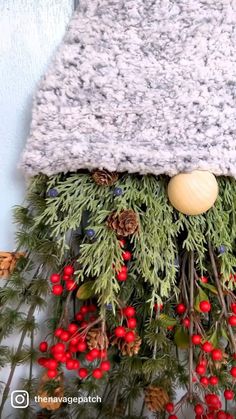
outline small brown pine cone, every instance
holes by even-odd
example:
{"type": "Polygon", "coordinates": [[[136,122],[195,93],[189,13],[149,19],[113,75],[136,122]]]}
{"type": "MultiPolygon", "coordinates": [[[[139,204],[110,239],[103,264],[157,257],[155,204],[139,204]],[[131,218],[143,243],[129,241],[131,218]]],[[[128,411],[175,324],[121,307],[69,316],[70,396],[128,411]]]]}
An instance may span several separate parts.
{"type": "Polygon", "coordinates": [[[0,252],[0,277],[4,278],[8,278],[14,270],[17,262],[20,258],[24,256],[24,253],[16,252],[0,252]]]}
{"type": "Polygon", "coordinates": [[[92,328],[94,329],[89,330],[86,337],[87,341],[88,348],[91,350],[95,348],[100,350],[105,349],[105,350],[108,348],[109,342],[107,335],[100,329],[92,328]]]}
{"type": "Polygon", "coordinates": [[[50,411],[53,411],[59,409],[62,403],[60,400],[64,395],[64,379],[63,375],[58,375],[54,380],[58,383],[58,387],[55,388],[52,393],[50,393],[46,390],[44,386],[49,382],[52,380],[48,377],[46,371],[42,376],[39,384],[38,395],[40,397],[39,402],[39,404],[42,409],[46,409],[50,411]],[[58,398],[58,400],[55,399],[58,398]]]}
{"type": "Polygon", "coordinates": [[[115,172],[110,172],[105,169],[101,170],[97,170],[93,171],[92,175],[92,179],[93,179],[95,183],[101,186],[112,186],[118,179],[118,174],[115,172]]]}
{"type": "Polygon", "coordinates": [[[138,217],[136,213],[132,210],[125,210],[119,213],[115,212],[114,212],[109,215],[107,219],[107,223],[108,227],[114,230],[118,236],[127,237],[125,236],[131,235],[137,232],[139,227],[138,217]]]}
{"type": "Polygon", "coordinates": [[[117,344],[118,347],[120,351],[123,356],[132,356],[137,355],[140,349],[142,342],[141,338],[137,335],[134,342],[126,342],[122,339],[118,338],[115,338],[112,343],[113,346],[117,344]]]}
{"type": "Polygon", "coordinates": [[[148,409],[153,412],[161,412],[165,410],[166,405],[169,401],[169,397],[166,391],[162,388],[153,386],[150,386],[145,389],[145,403],[148,409]]]}

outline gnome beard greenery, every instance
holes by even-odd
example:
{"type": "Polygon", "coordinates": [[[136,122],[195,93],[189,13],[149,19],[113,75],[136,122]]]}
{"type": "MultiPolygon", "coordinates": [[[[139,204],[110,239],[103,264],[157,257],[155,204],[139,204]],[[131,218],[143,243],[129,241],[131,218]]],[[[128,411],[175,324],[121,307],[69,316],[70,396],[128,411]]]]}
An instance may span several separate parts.
{"type": "MultiPolygon", "coordinates": [[[[22,417],[35,417],[34,395],[43,394],[90,397],[101,396],[100,403],[48,403],[39,405],[53,410],[53,417],[94,419],[119,418],[145,418],[151,411],[158,417],[176,419],[186,404],[191,405],[197,419],[235,418],[235,407],[228,413],[228,404],[219,400],[220,393],[227,402],[235,399],[236,353],[235,329],[236,325],[235,273],[236,267],[236,162],[234,126],[235,102],[235,33],[236,15],[231,1],[162,1],[134,0],[124,1],[80,0],[78,9],[68,26],[68,30],[52,64],[42,79],[34,100],[30,133],[21,161],[25,174],[32,176],[26,206],[15,209],[15,219],[19,226],[17,237],[19,259],[2,255],[0,277],[9,277],[1,290],[0,335],[0,366],[10,366],[10,373],[2,388],[0,416],[4,419],[4,406],[9,397],[18,364],[29,363],[28,376],[19,387],[29,392],[31,402],[22,417]],[[44,332],[36,320],[39,309],[45,311],[44,317],[48,317],[48,331],[44,332]],[[19,342],[12,350],[7,346],[4,338],[19,333],[19,342]],[[33,363],[37,361],[43,371],[34,372],[33,363]],[[177,391],[181,387],[186,391],[179,400],[177,391]],[[30,336],[30,345],[26,345],[26,336],[30,336]]],[[[47,409],[39,413],[46,416],[47,409]]]]}
{"type": "MultiPolygon", "coordinates": [[[[1,343],[0,359],[2,367],[10,365],[10,373],[6,384],[2,388],[1,416],[12,386],[17,364],[27,363],[29,374],[19,387],[30,392],[30,408],[24,409],[24,417],[31,417],[38,408],[31,400],[39,394],[54,394],[63,378],[64,396],[101,396],[102,403],[68,404],[53,404],[54,417],[68,416],[84,418],[145,418],[149,409],[172,418],[178,418],[183,405],[191,404],[197,415],[201,410],[205,415],[213,411],[220,417],[226,409],[219,397],[220,391],[228,401],[235,397],[234,386],[236,371],[236,300],[235,295],[236,181],[230,178],[218,177],[219,195],[214,206],[206,213],[196,216],[186,216],[176,211],[168,201],[167,191],[169,177],[161,177],[120,174],[114,185],[94,183],[94,173],[80,172],[47,177],[42,175],[34,177],[29,188],[27,206],[15,208],[15,219],[19,226],[17,250],[23,254],[1,291],[0,339],[1,343]],[[42,336],[42,330],[36,319],[37,310],[44,310],[48,320],[48,332],[42,336]],[[13,350],[4,345],[4,338],[15,332],[20,334],[18,345],[13,350]],[[186,391],[180,400],[176,399],[176,391],[181,385],[186,391]],[[34,361],[43,368],[38,377],[33,368],[34,361]],[[31,339],[30,347],[24,344],[28,334],[31,339]],[[123,194],[115,195],[114,188],[120,188],[123,194]],[[48,378],[42,383],[42,373],[48,378]],[[159,397],[165,393],[165,402],[159,397]],[[49,314],[45,303],[52,310],[49,314]]],[[[227,417],[234,417],[236,409],[232,408],[227,417]]]]}

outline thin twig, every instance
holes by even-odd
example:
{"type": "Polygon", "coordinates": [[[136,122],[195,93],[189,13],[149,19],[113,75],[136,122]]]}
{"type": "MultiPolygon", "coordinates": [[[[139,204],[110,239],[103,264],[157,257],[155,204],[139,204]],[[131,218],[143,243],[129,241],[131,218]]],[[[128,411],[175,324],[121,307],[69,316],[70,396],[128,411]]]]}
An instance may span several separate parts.
{"type": "MultiPolygon", "coordinates": [[[[4,417],[2,415],[5,403],[8,397],[8,396],[10,389],[11,384],[14,374],[17,364],[14,362],[11,366],[11,368],[6,385],[3,392],[2,398],[2,402],[0,408],[0,418],[4,417]]],[[[27,329],[26,329],[22,331],[21,337],[16,351],[16,355],[19,354],[22,348],[25,338],[27,334],[27,329]]],[[[32,320],[34,314],[35,308],[35,304],[30,307],[27,317],[26,322],[27,323],[32,320]]]]}
{"type": "Polygon", "coordinates": [[[209,253],[213,270],[213,272],[215,279],[216,285],[218,292],[218,296],[220,300],[226,321],[227,326],[229,333],[231,343],[234,353],[236,353],[236,342],[235,338],[234,333],[231,327],[228,323],[227,321],[228,317],[228,314],[226,305],[223,292],[219,278],[213,249],[211,244],[209,243],[208,242],[209,253]]]}
{"type": "Polygon", "coordinates": [[[193,329],[194,307],[194,256],[193,251],[190,252],[189,261],[189,268],[190,290],[190,305],[189,310],[190,320],[189,341],[189,394],[190,402],[192,402],[193,394],[193,381],[192,377],[193,365],[193,346],[192,339],[193,329]]]}

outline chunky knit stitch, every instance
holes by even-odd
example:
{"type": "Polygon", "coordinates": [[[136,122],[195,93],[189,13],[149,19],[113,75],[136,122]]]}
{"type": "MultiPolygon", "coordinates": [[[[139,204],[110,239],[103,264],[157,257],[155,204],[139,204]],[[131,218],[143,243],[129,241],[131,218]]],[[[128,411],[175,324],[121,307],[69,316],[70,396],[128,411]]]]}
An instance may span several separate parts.
{"type": "Polygon", "coordinates": [[[21,164],[27,174],[34,175],[40,172],[50,175],[59,172],[74,171],[81,168],[105,168],[109,170],[172,175],[177,173],[196,169],[209,170],[218,175],[236,175],[236,0],[81,0],[78,9],[72,18],[67,33],[48,71],[40,83],[34,102],[31,131],[21,164]]]}

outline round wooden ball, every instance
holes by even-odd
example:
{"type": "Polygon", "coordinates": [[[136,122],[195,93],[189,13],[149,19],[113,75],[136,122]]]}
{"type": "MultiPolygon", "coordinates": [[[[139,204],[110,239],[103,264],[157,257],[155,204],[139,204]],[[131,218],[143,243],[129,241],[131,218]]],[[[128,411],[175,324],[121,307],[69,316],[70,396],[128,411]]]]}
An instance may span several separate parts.
{"type": "Polygon", "coordinates": [[[214,175],[207,171],[196,170],[190,173],[181,173],[171,178],[171,179],[168,185],[168,197],[173,207],[182,213],[188,215],[198,215],[203,213],[210,209],[214,204],[218,195],[218,184],[214,175]]]}

